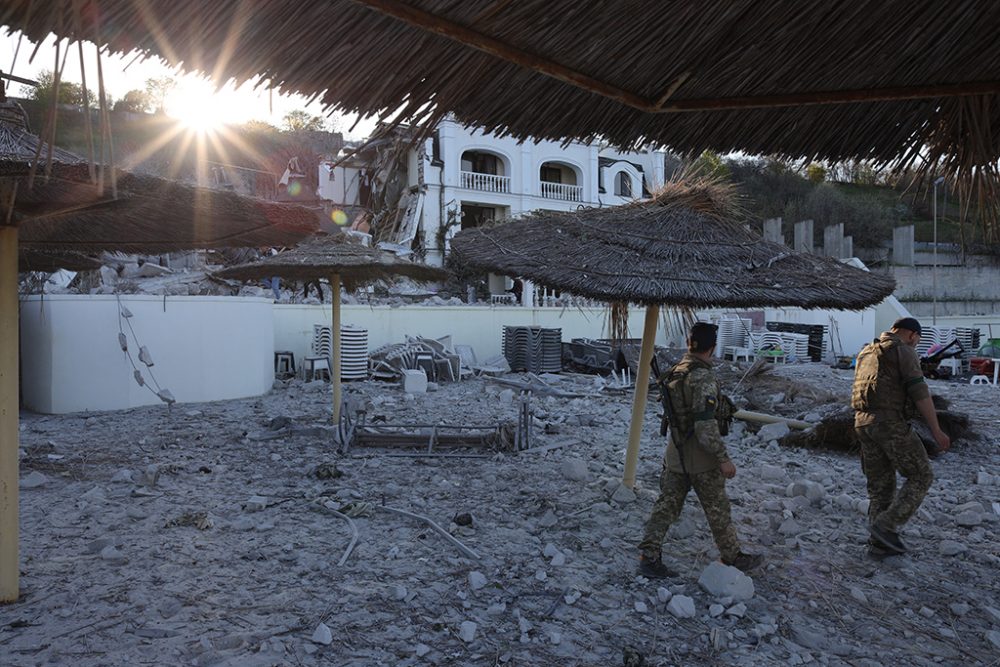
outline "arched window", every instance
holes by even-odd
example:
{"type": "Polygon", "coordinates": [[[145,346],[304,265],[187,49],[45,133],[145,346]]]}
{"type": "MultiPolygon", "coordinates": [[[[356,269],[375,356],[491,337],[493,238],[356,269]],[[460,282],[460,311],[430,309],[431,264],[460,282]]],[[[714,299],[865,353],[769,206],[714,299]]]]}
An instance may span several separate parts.
{"type": "Polygon", "coordinates": [[[622,197],[633,197],[632,182],[630,175],[625,171],[621,171],[615,176],[614,195],[622,197]]]}

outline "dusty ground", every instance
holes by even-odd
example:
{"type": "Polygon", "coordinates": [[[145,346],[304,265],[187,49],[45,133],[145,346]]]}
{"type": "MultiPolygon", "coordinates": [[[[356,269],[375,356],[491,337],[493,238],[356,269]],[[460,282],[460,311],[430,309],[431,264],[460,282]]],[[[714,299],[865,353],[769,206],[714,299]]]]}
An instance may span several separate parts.
{"type": "MultiPolygon", "coordinates": [[[[537,417],[560,433],[539,435],[535,445],[566,444],[548,451],[473,458],[340,457],[327,438],[307,434],[262,441],[272,417],[291,417],[299,427],[317,425],[328,412],[328,387],[296,383],[257,399],[61,416],[22,414],[22,483],[22,492],[22,602],[0,608],[0,663],[7,665],[621,665],[628,647],[632,665],[708,664],[989,665],[1000,659],[1000,490],[998,390],[932,383],[932,388],[972,415],[986,439],[962,443],[932,464],[937,478],[925,505],[904,532],[912,554],[877,563],[865,556],[864,482],[857,460],[845,454],[808,452],[768,444],[738,428],[729,445],[740,472],[729,486],[736,522],[748,549],[765,554],[768,565],[753,575],[756,593],[744,606],[714,597],[698,587],[698,575],[717,555],[693,495],[665,551],[683,575],[665,584],[635,578],[635,545],[655,493],[663,442],[657,435],[656,405],[649,405],[637,501],[611,501],[621,471],[630,400],[625,394],[535,400],[537,417]],[[382,504],[424,515],[447,527],[481,558],[473,561],[420,522],[380,509],[382,504]],[[351,538],[347,523],[322,504],[354,514],[361,538],[344,566],[337,566],[351,538]],[[697,616],[678,619],[661,600],[672,595],[693,597],[697,616]],[[822,498],[789,497],[787,486],[800,479],[822,484],[822,498]],[[318,480],[313,471],[322,463],[333,463],[343,476],[318,480]],[[312,640],[321,622],[331,631],[329,645],[312,640]],[[472,527],[453,526],[451,518],[467,511],[472,527]],[[267,499],[264,510],[247,503],[256,494],[267,499]],[[464,622],[476,623],[474,636],[461,637],[464,622]]],[[[352,392],[374,400],[373,412],[394,421],[440,419],[463,423],[514,417],[515,408],[497,386],[476,378],[408,401],[397,387],[371,383],[352,384],[352,392]]],[[[774,371],[800,383],[799,390],[771,393],[782,382],[762,379],[754,402],[771,401],[783,414],[813,413],[817,391],[845,398],[851,375],[819,366],[799,366],[774,371]]],[[[591,381],[568,377],[560,385],[592,394],[591,381]]]]}

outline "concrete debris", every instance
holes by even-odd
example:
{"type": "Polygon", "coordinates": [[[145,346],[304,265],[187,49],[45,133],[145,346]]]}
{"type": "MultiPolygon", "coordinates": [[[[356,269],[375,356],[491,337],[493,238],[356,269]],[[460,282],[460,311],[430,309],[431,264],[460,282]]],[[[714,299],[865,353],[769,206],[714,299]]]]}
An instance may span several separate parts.
{"type": "Polygon", "coordinates": [[[560,469],[563,477],[575,481],[579,481],[583,482],[587,480],[589,476],[589,470],[586,461],[579,459],[566,459],[561,464],[560,469]]]}
{"type": "Polygon", "coordinates": [[[261,511],[267,507],[268,503],[267,499],[264,496],[254,495],[244,502],[244,508],[249,512],[256,512],[261,511]]]}
{"type": "Polygon", "coordinates": [[[462,641],[466,643],[471,643],[475,638],[478,627],[477,623],[470,621],[463,621],[460,626],[459,636],[462,641]]]}
{"type": "Polygon", "coordinates": [[[728,566],[716,560],[705,568],[698,579],[698,583],[702,588],[715,597],[729,597],[738,602],[750,600],[754,595],[755,591],[752,579],[735,567],[728,566]]]}
{"type": "Polygon", "coordinates": [[[20,479],[19,487],[23,489],[33,489],[42,487],[47,483],[48,479],[45,475],[37,471],[33,471],[20,479]]]}
{"type": "Polygon", "coordinates": [[[965,544],[952,540],[944,540],[939,543],[939,551],[944,556],[954,556],[963,553],[967,551],[967,547],[965,544]]]}
{"type": "Polygon", "coordinates": [[[671,599],[672,595],[668,589],[660,586],[657,590],[657,597],[660,603],[667,603],[671,599]]]}
{"type": "Polygon", "coordinates": [[[474,590],[480,590],[486,586],[488,582],[487,578],[481,572],[473,571],[468,575],[470,587],[474,590]]]}
{"type": "Polygon", "coordinates": [[[617,487],[611,497],[612,501],[622,505],[631,503],[636,501],[636,495],[633,490],[622,484],[617,487]]]}
{"type": "Polygon", "coordinates": [[[407,369],[402,371],[402,386],[404,391],[408,394],[422,394],[427,393],[428,387],[428,379],[426,373],[423,369],[407,369]]]}
{"type": "Polygon", "coordinates": [[[773,440],[780,440],[792,431],[787,424],[783,422],[778,423],[766,424],[761,427],[757,434],[760,439],[765,442],[769,442],[773,440]]]}
{"type": "Polygon", "coordinates": [[[671,598],[666,608],[670,613],[679,618],[694,618],[696,615],[696,610],[694,600],[690,597],[683,595],[676,595],[671,598]]]}
{"type": "Polygon", "coordinates": [[[326,646],[329,646],[333,641],[333,637],[331,629],[324,623],[320,623],[314,631],[311,637],[312,642],[326,646]]]}

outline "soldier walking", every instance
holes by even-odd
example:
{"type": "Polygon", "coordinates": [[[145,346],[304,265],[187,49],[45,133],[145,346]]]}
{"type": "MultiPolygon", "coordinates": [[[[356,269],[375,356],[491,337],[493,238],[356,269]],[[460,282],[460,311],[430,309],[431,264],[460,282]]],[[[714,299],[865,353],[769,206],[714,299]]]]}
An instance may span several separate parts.
{"type": "Polygon", "coordinates": [[[861,446],[862,462],[870,501],[869,512],[869,554],[878,557],[905,553],[906,549],[897,531],[916,512],[932,482],[933,476],[925,447],[909,424],[913,406],[920,412],[941,452],[950,448],[950,439],[940,428],[929,389],[924,379],[916,348],[921,336],[921,326],[916,319],[908,317],[897,320],[890,331],[882,333],[879,339],[864,347],[858,355],[852,393],[852,407],[855,411],[855,431],[861,446]],[[906,479],[896,494],[896,472],[906,479]]]}
{"type": "Polygon", "coordinates": [[[721,395],[711,362],[717,339],[717,326],[700,322],[692,326],[688,339],[688,352],[680,362],[657,380],[663,393],[663,402],[669,417],[669,439],[660,480],[660,492],[645,527],[643,539],[639,545],[640,555],[639,574],[652,578],[667,578],[678,574],[662,563],[662,544],[668,529],[679,517],[688,492],[694,488],[706,516],[723,563],[748,571],[762,563],[762,556],[742,553],[731,517],[730,503],[725,491],[725,480],[735,477],[736,468],[728,456],[717,421],[717,409],[721,402],[730,403],[721,395]]]}

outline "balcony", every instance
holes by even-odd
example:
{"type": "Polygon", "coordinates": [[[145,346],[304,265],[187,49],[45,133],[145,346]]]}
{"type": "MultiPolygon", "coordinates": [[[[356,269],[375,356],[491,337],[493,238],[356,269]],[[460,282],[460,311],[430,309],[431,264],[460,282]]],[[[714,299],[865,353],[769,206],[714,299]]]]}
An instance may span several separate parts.
{"type": "Polygon", "coordinates": [[[483,173],[464,171],[460,172],[461,182],[461,187],[473,190],[494,193],[511,193],[510,177],[483,173]]]}
{"type": "Polygon", "coordinates": [[[545,198],[564,201],[577,202],[582,202],[582,186],[551,182],[541,181],[541,196],[545,198]]]}

